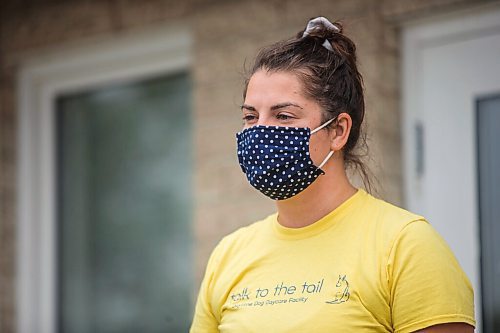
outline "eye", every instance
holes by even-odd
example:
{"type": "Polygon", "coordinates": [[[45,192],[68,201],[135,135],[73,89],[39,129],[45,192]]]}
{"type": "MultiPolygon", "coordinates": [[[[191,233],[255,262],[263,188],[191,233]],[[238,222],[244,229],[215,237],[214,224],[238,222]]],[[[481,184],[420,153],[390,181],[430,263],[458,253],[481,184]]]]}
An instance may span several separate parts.
{"type": "Polygon", "coordinates": [[[244,115],[243,119],[246,121],[250,121],[255,119],[257,118],[253,115],[244,115]]]}
{"type": "Polygon", "coordinates": [[[258,119],[256,115],[252,114],[244,114],[242,120],[243,118],[244,123],[250,123],[254,122],[258,119]]]}
{"type": "Polygon", "coordinates": [[[281,113],[277,115],[276,118],[280,120],[289,120],[293,118],[292,116],[287,114],[281,113]]]}

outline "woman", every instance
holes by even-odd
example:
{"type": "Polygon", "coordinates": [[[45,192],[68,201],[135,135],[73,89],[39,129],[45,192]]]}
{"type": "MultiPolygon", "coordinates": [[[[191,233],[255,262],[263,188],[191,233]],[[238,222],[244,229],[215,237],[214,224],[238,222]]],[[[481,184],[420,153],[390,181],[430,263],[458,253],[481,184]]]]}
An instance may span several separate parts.
{"type": "Polygon", "coordinates": [[[246,86],[243,107],[244,130],[237,134],[239,162],[251,185],[276,202],[277,213],[225,237],[212,253],[200,291],[191,332],[410,332],[422,330],[426,332],[472,332],[474,328],[473,292],[470,283],[446,244],[423,218],[375,198],[350,183],[345,170],[348,165],[363,166],[353,151],[358,144],[364,113],[362,78],[357,69],[355,47],[352,41],[342,34],[342,25],[321,17],[310,20],[306,28],[294,38],[271,45],[259,53],[246,86]]]}

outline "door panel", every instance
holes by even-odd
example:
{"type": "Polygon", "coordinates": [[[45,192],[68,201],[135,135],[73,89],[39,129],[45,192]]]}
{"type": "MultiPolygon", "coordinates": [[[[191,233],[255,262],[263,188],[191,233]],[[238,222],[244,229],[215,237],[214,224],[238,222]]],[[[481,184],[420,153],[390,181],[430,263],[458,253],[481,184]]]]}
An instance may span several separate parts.
{"type": "Polygon", "coordinates": [[[477,103],[477,136],[479,196],[479,218],[481,233],[481,250],[482,258],[481,263],[483,319],[483,332],[500,332],[500,241],[500,186],[500,95],[482,98],[477,103]]]}

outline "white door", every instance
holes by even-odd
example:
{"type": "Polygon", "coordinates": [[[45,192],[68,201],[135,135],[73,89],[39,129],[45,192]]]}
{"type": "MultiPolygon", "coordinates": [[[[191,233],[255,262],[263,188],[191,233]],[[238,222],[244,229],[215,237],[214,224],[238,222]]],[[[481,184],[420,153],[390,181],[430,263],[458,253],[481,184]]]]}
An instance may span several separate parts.
{"type": "Polygon", "coordinates": [[[451,16],[413,24],[403,29],[403,125],[405,176],[405,196],[407,208],[425,216],[448,242],[474,286],[477,326],[480,333],[482,324],[481,293],[481,256],[478,185],[477,112],[478,102],[486,96],[500,94],[500,7],[494,5],[472,11],[459,13],[451,16]]]}

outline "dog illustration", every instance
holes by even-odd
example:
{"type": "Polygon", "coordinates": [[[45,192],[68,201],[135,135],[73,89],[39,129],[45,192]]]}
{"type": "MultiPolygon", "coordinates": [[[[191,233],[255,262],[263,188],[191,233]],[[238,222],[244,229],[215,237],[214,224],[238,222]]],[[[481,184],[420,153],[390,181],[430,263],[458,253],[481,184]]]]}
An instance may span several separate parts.
{"type": "Polygon", "coordinates": [[[339,275],[338,282],[337,280],[336,287],[335,297],[334,299],[330,301],[326,301],[326,303],[331,304],[339,304],[348,301],[349,297],[350,297],[349,288],[349,284],[347,280],[346,275],[339,275]]]}

